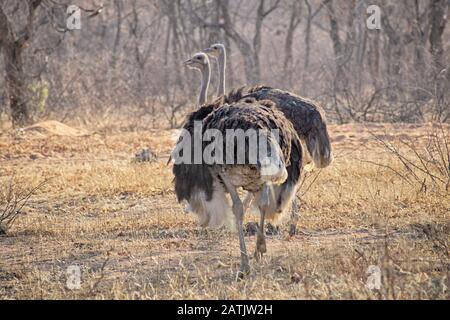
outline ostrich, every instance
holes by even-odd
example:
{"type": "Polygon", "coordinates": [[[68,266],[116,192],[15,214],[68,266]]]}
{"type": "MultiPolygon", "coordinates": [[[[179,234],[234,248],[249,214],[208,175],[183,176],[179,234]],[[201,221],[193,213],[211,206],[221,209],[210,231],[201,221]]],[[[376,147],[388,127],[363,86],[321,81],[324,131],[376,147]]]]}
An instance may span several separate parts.
{"type": "Polygon", "coordinates": [[[210,47],[203,50],[203,52],[213,57],[217,62],[218,67],[219,71],[219,79],[218,94],[217,92],[218,97],[225,95],[226,87],[225,81],[226,63],[226,50],[224,45],[219,43],[215,44],[210,47]]]}
{"type": "MultiPolygon", "coordinates": [[[[306,164],[311,162],[311,158],[317,168],[324,168],[330,165],[333,160],[333,156],[325,118],[322,108],[313,102],[289,92],[264,86],[257,86],[247,89],[246,97],[251,97],[257,100],[268,100],[273,101],[278,108],[283,112],[285,116],[293,125],[304,146],[305,144],[307,151],[304,163],[306,164]]],[[[217,43],[204,50],[204,52],[214,58],[218,64],[220,84],[218,93],[225,92],[226,49],[223,44],[217,43]]],[[[298,205],[295,196],[292,202],[291,224],[289,233],[291,235],[295,234],[296,224],[298,217],[297,209],[298,205]]],[[[252,202],[251,193],[245,200],[246,207],[250,206],[252,202]]]]}
{"type": "Polygon", "coordinates": [[[196,53],[192,58],[185,61],[184,65],[192,69],[200,71],[202,76],[199,98],[198,99],[199,106],[204,105],[207,101],[207,94],[209,86],[211,72],[210,68],[210,64],[208,56],[204,53],[196,53]]]}
{"type": "MultiPolygon", "coordinates": [[[[243,89],[233,91],[227,95],[221,97],[211,104],[202,106],[188,116],[178,143],[170,158],[176,159],[173,167],[175,191],[179,202],[186,200],[194,213],[198,215],[200,226],[219,227],[225,224],[238,231],[241,256],[241,266],[239,276],[243,276],[249,272],[249,262],[243,232],[244,207],[237,192],[237,188],[242,188],[252,194],[260,212],[260,227],[257,234],[255,258],[259,260],[266,251],[264,224],[266,218],[273,219],[282,215],[296,192],[301,171],[302,153],[300,141],[292,125],[271,101],[258,101],[253,98],[242,99],[243,89]],[[231,163],[225,159],[219,160],[212,163],[197,163],[178,161],[181,156],[191,155],[190,160],[195,158],[195,143],[202,145],[201,154],[210,146],[203,141],[205,136],[213,130],[226,138],[230,131],[241,130],[258,132],[258,144],[250,143],[250,138],[244,138],[245,163],[240,164],[237,153],[232,151],[233,157],[231,163]],[[267,153],[261,152],[259,141],[268,141],[267,153]],[[201,137],[195,131],[196,122],[200,122],[202,126],[201,137]],[[279,139],[275,139],[272,134],[272,130],[277,130],[279,139]],[[255,154],[257,158],[255,163],[248,161],[255,154]],[[226,192],[230,194],[232,206],[226,196],[226,192]]],[[[200,70],[202,75],[201,94],[200,101],[206,96],[210,71],[209,58],[204,54],[195,54],[193,58],[186,61],[185,65],[200,70]]],[[[235,141],[234,137],[232,144],[229,139],[213,139],[214,150],[227,150],[226,155],[230,154],[229,149],[235,141]]],[[[226,158],[225,152],[221,153],[226,158]]]]}
{"type": "MultiPolygon", "coordinates": [[[[255,98],[257,100],[272,100],[276,105],[284,114],[289,121],[291,121],[298,135],[306,147],[313,160],[314,164],[317,168],[324,168],[330,165],[333,160],[333,156],[324,113],[321,107],[313,102],[289,92],[264,86],[258,86],[248,89],[246,96],[255,98]]],[[[219,75],[220,79],[219,94],[225,92],[226,49],[223,44],[215,44],[204,50],[204,52],[213,57],[217,62],[219,66],[219,75]]]]}
{"type": "MultiPolygon", "coordinates": [[[[207,95],[210,82],[211,76],[210,62],[208,56],[202,52],[194,54],[194,56],[183,63],[186,67],[199,71],[201,74],[201,83],[198,100],[198,106],[200,107],[207,102],[207,95]]],[[[188,203],[183,211],[186,213],[192,212],[192,206],[188,203]]]]}

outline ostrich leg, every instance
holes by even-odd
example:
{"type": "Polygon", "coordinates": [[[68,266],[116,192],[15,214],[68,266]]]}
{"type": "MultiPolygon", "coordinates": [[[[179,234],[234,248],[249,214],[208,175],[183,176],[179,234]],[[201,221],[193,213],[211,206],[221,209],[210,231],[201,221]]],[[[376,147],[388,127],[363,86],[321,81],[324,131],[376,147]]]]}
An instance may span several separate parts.
{"type": "Polygon", "coordinates": [[[250,207],[252,203],[253,199],[253,194],[249,192],[248,192],[245,198],[244,199],[243,203],[244,209],[244,213],[247,212],[247,211],[250,207]]]}
{"type": "Polygon", "coordinates": [[[226,176],[219,171],[219,175],[224,183],[231,197],[232,201],[232,209],[234,214],[236,218],[237,227],[238,231],[240,248],[241,262],[240,271],[237,278],[242,279],[246,274],[247,276],[250,272],[249,260],[245,243],[243,228],[244,207],[240,199],[236,189],[230,182],[226,176]]]}
{"type": "Polygon", "coordinates": [[[289,236],[293,237],[296,233],[296,228],[299,217],[298,210],[299,212],[299,208],[297,196],[295,196],[292,202],[291,213],[289,231],[289,236]]]}
{"type": "Polygon", "coordinates": [[[262,258],[263,254],[267,252],[265,237],[265,228],[264,224],[266,211],[269,204],[270,198],[270,189],[268,185],[264,184],[261,197],[258,204],[259,209],[260,213],[260,222],[258,230],[257,237],[255,252],[254,257],[258,261],[262,258]]]}

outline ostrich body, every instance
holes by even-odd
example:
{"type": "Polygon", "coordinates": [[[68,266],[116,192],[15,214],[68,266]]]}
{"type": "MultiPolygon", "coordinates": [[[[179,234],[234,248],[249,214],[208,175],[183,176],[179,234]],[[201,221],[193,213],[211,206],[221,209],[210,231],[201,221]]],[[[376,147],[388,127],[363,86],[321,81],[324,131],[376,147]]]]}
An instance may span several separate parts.
{"type": "MultiPolygon", "coordinates": [[[[248,98],[242,99],[243,91],[237,90],[221,97],[211,104],[202,106],[188,116],[183,129],[187,135],[181,136],[172,155],[172,159],[179,150],[194,150],[196,142],[202,146],[202,153],[212,143],[217,147],[228,151],[223,153],[224,159],[211,163],[175,163],[173,167],[175,191],[179,201],[186,200],[193,212],[197,214],[201,226],[218,227],[226,225],[238,231],[241,255],[241,276],[249,272],[249,262],[243,232],[244,207],[236,189],[242,188],[252,194],[260,212],[260,227],[258,231],[255,257],[259,259],[266,251],[264,228],[265,218],[276,218],[284,212],[296,192],[300,175],[302,156],[300,141],[292,125],[276,107],[273,102],[248,98]],[[258,138],[267,140],[269,147],[266,154],[261,153],[258,145],[256,164],[248,162],[254,150],[249,140],[244,141],[245,162],[241,164],[234,151],[232,164],[225,159],[231,144],[228,139],[206,143],[203,137],[208,130],[214,130],[226,138],[229,131],[242,130],[253,130],[259,133],[258,138]],[[195,130],[196,121],[202,124],[202,136],[196,135],[195,130]],[[271,133],[274,129],[278,131],[278,139],[274,139],[271,133]],[[230,195],[232,203],[227,199],[226,193],[230,195]],[[183,148],[189,143],[189,148],[183,148]],[[270,168],[269,175],[266,168],[270,168]],[[188,136],[193,139],[184,139],[188,136]]],[[[204,58],[190,60],[185,64],[199,69],[210,68],[209,60],[204,58]]],[[[201,72],[205,76],[209,72],[201,72]]],[[[202,80],[202,87],[206,84],[202,80]]]]}
{"type": "MultiPolygon", "coordinates": [[[[311,101],[286,91],[280,90],[265,86],[257,86],[248,89],[247,97],[252,97],[258,100],[271,100],[283,112],[285,116],[293,125],[299,137],[306,146],[308,152],[317,168],[324,168],[330,165],[333,160],[332,150],[327,128],[326,120],[323,109],[317,104],[311,101]]],[[[226,51],[224,44],[215,44],[203,51],[216,59],[219,66],[219,71],[220,83],[223,84],[223,93],[225,89],[226,51]]],[[[218,92],[222,92],[221,86],[218,92]]]]}
{"type": "Polygon", "coordinates": [[[278,109],[282,111],[287,119],[292,123],[298,135],[305,145],[314,163],[317,168],[324,168],[330,165],[333,160],[332,150],[326,122],[324,112],[320,106],[309,100],[289,92],[264,86],[258,86],[248,89],[246,97],[252,97],[258,100],[269,100],[274,102],[278,109]]]}

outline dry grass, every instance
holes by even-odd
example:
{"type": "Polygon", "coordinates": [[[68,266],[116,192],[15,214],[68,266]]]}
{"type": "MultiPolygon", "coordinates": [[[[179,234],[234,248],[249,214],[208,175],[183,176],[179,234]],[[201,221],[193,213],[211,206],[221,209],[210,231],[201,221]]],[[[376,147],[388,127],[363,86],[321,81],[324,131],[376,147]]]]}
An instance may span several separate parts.
{"type": "MultiPolygon", "coordinates": [[[[35,186],[47,179],[51,179],[34,194],[6,235],[0,237],[0,299],[18,298],[145,299],[217,298],[234,299],[286,298],[315,299],[449,299],[449,272],[450,198],[447,193],[441,194],[426,192],[408,184],[391,170],[366,162],[385,163],[401,171],[401,163],[377,143],[375,137],[393,142],[401,138],[419,144],[424,143],[431,126],[395,125],[373,125],[369,128],[359,125],[331,126],[331,133],[337,158],[333,166],[323,171],[302,198],[298,235],[292,238],[281,236],[269,237],[267,255],[260,264],[251,260],[252,274],[245,282],[235,282],[239,261],[237,237],[225,231],[202,230],[196,225],[194,216],[184,214],[173,193],[171,168],[165,164],[173,143],[173,132],[99,130],[84,136],[56,135],[41,129],[0,135],[0,188],[6,188],[13,173],[24,185],[35,186]],[[82,288],[73,291],[66,288],[66,268],[75,264],[82,269],[82,288]],[[367,267],[377,265],[382,269],[382,288],[374,291],[365,288],[367,267]],[[144,165],[130,161],[138,150],[148,146],[160,156],[157,162],[144,165]]],[[[255,237],[246,237],[250,250],[254,248],[255,237]]],[[[315,177],[313,172],[307,180],[315,177]]]]}

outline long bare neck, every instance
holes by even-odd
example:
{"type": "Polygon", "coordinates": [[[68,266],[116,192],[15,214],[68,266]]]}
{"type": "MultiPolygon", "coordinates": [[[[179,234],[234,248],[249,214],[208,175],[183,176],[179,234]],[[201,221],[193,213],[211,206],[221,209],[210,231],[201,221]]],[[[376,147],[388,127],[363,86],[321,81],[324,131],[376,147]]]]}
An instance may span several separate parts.
{"type": "Polygon", "coordinates": [[[207,100],[207,94],[209,86],[210,80],[210,75],[211,71],[210,70],[210,66],[209,62],[201,69],[202,77],[201,86],[199,98],[199,106],[206,104],[207,100]]]}
{"type": "Polygon", "coordinates": [[[225,94],[226,86],[225,82],[226,72],[226,53],[224,49],[220,55],[219,55],[218,59],[219,77],[219,81],[218,96],[221,96],[225,94]]]}

